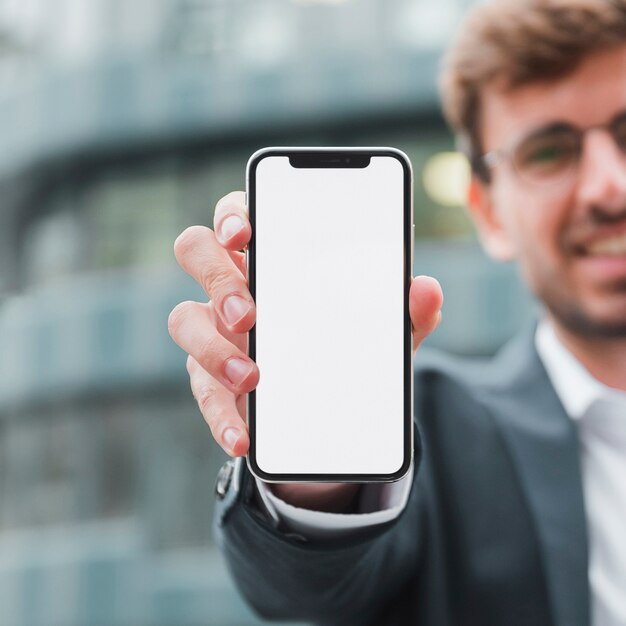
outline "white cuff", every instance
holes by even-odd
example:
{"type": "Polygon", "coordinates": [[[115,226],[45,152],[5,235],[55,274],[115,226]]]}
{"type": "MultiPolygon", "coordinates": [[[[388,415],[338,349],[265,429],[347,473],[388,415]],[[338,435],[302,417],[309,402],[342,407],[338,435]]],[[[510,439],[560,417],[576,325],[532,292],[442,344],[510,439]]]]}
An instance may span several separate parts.
{"type": "Polygon", "coordinates": [[[358,505],[358,513],[350,514],[320,512],[293,506],[278,498],[270,489],[268,484],[255,477],[257,487],[266,511],[276,523],[282,522],[290,531],[296,532],[308,538],[315,539],[333,538],[347,535],[356,530],[381,524],[394,519],[402,512],[408,500],[413,477],[413,463],[404,478],[392,483],[371,483],[363,486],[358,505]]]}

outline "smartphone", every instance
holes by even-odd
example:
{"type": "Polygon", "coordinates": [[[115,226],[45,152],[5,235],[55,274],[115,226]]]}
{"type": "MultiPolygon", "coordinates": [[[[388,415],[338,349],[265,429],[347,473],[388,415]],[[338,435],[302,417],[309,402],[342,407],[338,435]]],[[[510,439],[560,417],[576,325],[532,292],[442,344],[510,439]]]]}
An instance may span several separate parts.
{"type": "Polygon", "coordinates": [[[381,482],[398,480],[408,472],[413,458],[413,406],[412,337],[408,298],[413,262],[413,177],[409,157],[395,148],[312,148],[269,147],[254,152],[247,164],[247,201],[252,233],[247,250],[249,289],[256,304],[257,320],[249,335],[249,354],[258,364],[260,375],[258,386],[246,398],[250,441],[247,463],[252,474],[267,482],[381,482]]]}

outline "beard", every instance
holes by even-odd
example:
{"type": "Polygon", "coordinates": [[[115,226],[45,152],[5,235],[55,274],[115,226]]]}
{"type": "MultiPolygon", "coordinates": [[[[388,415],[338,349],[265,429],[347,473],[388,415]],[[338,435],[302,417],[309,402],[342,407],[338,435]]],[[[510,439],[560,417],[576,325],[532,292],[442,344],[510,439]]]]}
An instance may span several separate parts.
{"type": "Polygon", "coordinates": [[[535,295],[544,305],[557,322],[573,334],[589,340],[595,340],[626,339],[626,280],[615,283],[607,293],[606,298],[617,298],[621,303],[611,315],[600,316],[589,311],[583,302],[576,299],[573,295],[557,277],[553,277],[548,281],[544,275],[542,280],[538,281],[540,285],[533,289],[535,295]]]}
{"type": "MultiPolygon", "coordinates": [[[[534,292],[545,305],[554,318],[565,328],[575,335],[591,340],[626,339],[626,277],[598,286],[600,297],[606,300],[607,311],[602,313],[593,311],[593,307],[585,302],[585,298],[574,289],[569,288],[564,278],[554,268],[534,262],[533,274],[536,280],[532,281],[538,287],[534,292]]],[[[565,254],[576,255],[584,251],[588,241],[599,229],[609,227],[619,230],[626,228],[626,205],[618,209],[599,205],[591,207],[579,222],[572,224],[562,236],[561,245],[565,254]]],[[[588,289],[593,287],[587,284],[588,289]]]]}

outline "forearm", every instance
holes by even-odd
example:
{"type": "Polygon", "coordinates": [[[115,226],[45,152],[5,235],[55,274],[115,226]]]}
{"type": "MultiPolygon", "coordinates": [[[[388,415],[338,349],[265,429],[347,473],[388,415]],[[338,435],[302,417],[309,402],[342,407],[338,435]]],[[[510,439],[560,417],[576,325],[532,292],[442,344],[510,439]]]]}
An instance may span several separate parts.
{"type": "Polygon", "coordinates": [[[374,613],[414,571],[418,555],[417,511],[414,506],[408,506],[403,514],[386,523],[359,529],[338,539],[302,540],[274,527],[262,513],[255,509],[252,499],[253,478],[247,475],[248,495],[244,494],[223,524],[216,523],[217,539],[239,587],[252,606],[264,617],[311,620],[321,624],[347,623],[354,624],[367,623],[374,613]]]}

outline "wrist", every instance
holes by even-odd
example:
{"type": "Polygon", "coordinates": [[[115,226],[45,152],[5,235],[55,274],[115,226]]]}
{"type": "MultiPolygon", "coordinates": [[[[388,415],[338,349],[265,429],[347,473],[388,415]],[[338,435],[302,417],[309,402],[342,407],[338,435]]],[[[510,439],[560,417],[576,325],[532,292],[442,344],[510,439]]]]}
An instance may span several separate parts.
{"type": "Polygon", "coordinates": [[[358,500],[361,485],[357,483],[277,483],[270,486],[271,491],[283,501],[295,507],[324,512],[335,513],[355,513],[355,506],[358,500]]]}

